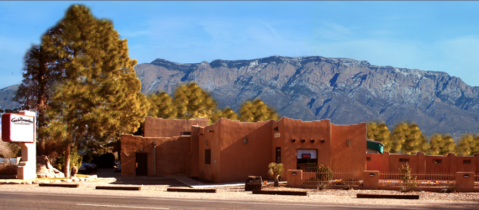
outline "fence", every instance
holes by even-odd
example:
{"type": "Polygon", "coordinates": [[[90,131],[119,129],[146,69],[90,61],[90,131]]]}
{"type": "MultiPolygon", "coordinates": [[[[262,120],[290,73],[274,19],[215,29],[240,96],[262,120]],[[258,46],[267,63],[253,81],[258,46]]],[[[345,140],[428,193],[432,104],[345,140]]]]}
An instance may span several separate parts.
{"type": "Polygon", "coordinates": [[[475,174],[475,179],[474,188],[479,189],[479,174],[477,174],[476,176],[475,174]]]}
{"type": "Polygon", "coordinates": [[[362,172],[346,172],[334,171],[330,173],[326,173],[317,171],[304,171],[303,176],[302,185],[310,185],[308,186],[322,184],[330,186],[347,187],[353,187],[362,185],[362,177],[361,179],[362,172]]]}
{"type": "MultiPolygon", "coordinates": [[[[455,175],[447,173],[429,173],[427,174],[409,174],[411,179],[408,183],[416,183],[417,187],[441,188],[447,187],[455,184],[455,175]]],[[[379,186],[394,187],[398,187],[406,185],[407,177],[406,179],[407,174],[388,172],[384,173],[379,173],[379,186]]]]}

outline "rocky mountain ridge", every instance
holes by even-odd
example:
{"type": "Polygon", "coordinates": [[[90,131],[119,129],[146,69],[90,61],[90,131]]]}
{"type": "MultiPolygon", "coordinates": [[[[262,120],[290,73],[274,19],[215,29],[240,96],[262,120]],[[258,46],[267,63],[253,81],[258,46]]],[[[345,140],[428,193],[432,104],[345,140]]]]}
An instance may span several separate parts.
{"type": "MultiPolygon", "coordinates": [[[[246,60],[216,60],[209,62],[182,64],[160,59],[135,66],[138,78],[142,81],[142,93],[147,94],[163,90],[171,95],[178,84],[193,81],[205,90],[209,91],[218,102],[220,108],[228,106],[237,111],[244,101],[259,97],[267,104],[276,108],[280,115],[303,120],[319,120],[329,118],[334,124],[352,124],[374,120],[385,121],[391,129],[400,121],[416,122],[426,135],[437,133],[451,133],[456,140],[464,133],[479,133],[479,87],[472,87],[464,83],[461,79],[441,72],[373,65],[366,61],[343,58],[327,58],[319,56],[301,57],[290,57],[273,56],[265,58],[246,60]]],[[[3,105],[4,101],[0,101],[1,107],[12,108],[3,105]]],[[[5,87],[0,93],[7,92],[5,87]]],[[[8,92],[12,92],[10,87],[8,92]]]]}
{"type": "Polygon", "coordinates": [[[318,120],[328,118],[335,124],[349,124],[377,120],[385,121],[391,129],[399,121],[414,121],[419,125],[425,134],[440,133],[452,133],[456,140],[461,134],[469,132],[479,133],[479,87],[468,86],[459,78],[440,72],[372,65],[368,62],[344,58],[327,58],[319,56],[303,57],[289,57],[274,56],[260,59],[230,61],[226,60],[215,60],[210,63],[205,61],[192,64],[180,64],[161,59],[157,59],[149,64],[140,64],[135,67],[138,76],[142,81],[142,92],[146,94],[164,90],[171,94],[178,83],[193,81],[212,94],[219,103],[220,107],[229,106],[237,111],[244,100],[259,97],[269,105],[274,106],[282,116],[305,120],[318,120]]]}

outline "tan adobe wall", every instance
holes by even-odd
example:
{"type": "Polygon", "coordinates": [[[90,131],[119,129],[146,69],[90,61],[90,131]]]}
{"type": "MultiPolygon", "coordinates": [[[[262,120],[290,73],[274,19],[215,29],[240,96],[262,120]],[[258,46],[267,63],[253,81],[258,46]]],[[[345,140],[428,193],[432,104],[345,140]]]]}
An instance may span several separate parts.
{"type": "Polygon", "coordinates": [[[190,141],[190,151],[187,155],[187,160],[186,175],[190,177],[199,177],[199,137],[198,133],[203,133],[204,129],[204,128],[197,126],[192,126],[191,131],[192,131],[190,141]]]}
{"type": "Polygon", "coordinates": [[[188,153],[190,153],[190,137],[154,137],[146,138],[129,134],[129,135],[121,135],[121,159],[122,167],[121,176],[129,177],[136,176],[136,153],[147,153],[147,176],[154,176],[154,157],[153,148],[154,150],[153,142],[157,141],[156,150],[156,162],[157,176],[166,175],[186,174],[186,157],[188,153]],[[143,152],[139,150],[143,148],[143,152]]]}
{"type": "MultiPolygon", "coordinates": [[[[286,171],[290,169],[297,170],[297,149],[317,149],[318,166],[322,164],[330,166],[331,162],[330,156],[331,154],[330,150],[331,144],[330,125],[331,125],[329,120],[313,121],[305,121],[290,119],[292,118],[283,117],[278,123],[278,131],[280,134],[280,138],[273,138],[272,161],[275,161],[275,147],[281,147],[281,161],[283,164],[286,171]],[[315,139],[314,143],[309,142],[311,139],[315,139]],[[304,139],[307,140],[303,143],[300,139],[304,139]],[[292,143],[292,139],[297,140],[292,143]],[[324,143],[320,142],[324,139],[324,143]]],[[[283,176],[284,179],[287,179],[287,176],[283,176]]]]}
{"type": "Polygon", "coordinates": [[[366,123],[360,123],[355,125],[337,125],[331,124],[331,166],[332,170],[337,171],[346,171],[350,172],[357,171],[364,171],[366,168],[366,151],[367,147],[366,130],[366,123]],[[350,146],[347,145],[347,140],[350,140],[350,146]]]}
{"type": "Polygon", "coordinates": [[[208,118],[191,119],[187,120],[179,119],[170,119],[154,118],[149,116],[145,118],[144,129],[144,137],[165,137],[180,136],[180,133],[184,131],[191,131],[191,126],[196,125],[203,127],[208,126],[208,118]]]}
{"type": "Polygon", "coordinates": [[[203,135],[199,135],[199,177],[208,180],[215,182],[219,182],[220,178],[219,167],[220,160],[219,139],[220,130],[219,128],[222,120],[218,120],[215,124],[208,126],[203,129],[203,135]],[[205,164],[205,149],[211,149],[211,164],[205,164]],[[207,140],[208,144],[205,143],[207,140]]]}
{"type": "Polygon", "coordinates": [[[267,173],[268,169],[268,164],[272,162],[271,155],[271,143],[272,137],[271,132],[273,129],[273,124],[276,125],[276,122],[272,120],[259,122],[246,122],[234,121],[224,118],[220,118],[220,135],[219,148],[221,152],[219,165],[220,165],[219,177],[220,176],[219,182],[224,182],[245,181],[250,175],[261,176],[265,179],[269,178],[267,173]],[[247,138],[247,143],[243,144],[243,138],[247,138]]]}
{"type": "Polygon", "coordinates": [[[381,172],[392,172],[396,173],[402,165],[406,166],[406,163],[401,163],[399,159],[409,159],[408,165],[410,166],[412,173],[445,174],[454,174],[457,172],[470,172],[479,173],[479,155],[472,156],[458,157],[453,153],[448,154],[447,156],[435,155],[425,155],[422,151],[414,155],[390,154],[387,151],[382,154],[367,154],[367,157],[371,157],[371,161],[367,161],[367,170],[377,170],[381,172]],[[440,160],[440,164],[439,162],[434,160],[440,160]]]}

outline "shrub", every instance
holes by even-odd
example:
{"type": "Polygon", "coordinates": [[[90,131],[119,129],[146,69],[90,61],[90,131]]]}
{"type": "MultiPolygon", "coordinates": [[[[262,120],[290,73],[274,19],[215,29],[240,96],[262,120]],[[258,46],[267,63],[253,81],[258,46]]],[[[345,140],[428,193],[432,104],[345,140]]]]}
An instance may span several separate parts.
{"type": "Polygon", "coordinates": [[[0,165],[0,175],[17,175],[17,166],[16,164],[8,163],[3,163],[1,164],[0,165]]]}
{"type": "Polygon", "coordinates": [[[323,166],[322,164],[318,167],[316,176],[317,180],[317,188],[318,190],[322,190],[326,188],[329,184],[333,177],[333,173],[330,167],[328,166],[323,166]]]}
{"type": "MultiPolygon", "coordinates": [[[[70,152],[70,171],[75,165],[78,169],[81,165],[82,161],[82,155],[78,153],[77,148],[73,146],[70,152]]],[[[65,162],[65,153],[64,153],[59,157],[57,159],[57,169],[60,169],[58,170],[63,171],[65,162]]]]}
{"type": "Polygon", "coordinates": [[[407,163],[405,168],[404,164],[399,170],[400,175],[403,182],[402,191],[407,192],[414,191],[417,186],[417,184],[416,177],[411,176],[411,170],[408,164],[407,163]]]}
{"type": "Polygon", "coordinates": [[[273,177],[274,179],[274,185],[275,187],[279,186],[279,176],[281,176],[283,174],[284,168],[282,163],[275,163],[273,162],[268,165],[269,168],[268,173],[272,179],[273,177]]]}

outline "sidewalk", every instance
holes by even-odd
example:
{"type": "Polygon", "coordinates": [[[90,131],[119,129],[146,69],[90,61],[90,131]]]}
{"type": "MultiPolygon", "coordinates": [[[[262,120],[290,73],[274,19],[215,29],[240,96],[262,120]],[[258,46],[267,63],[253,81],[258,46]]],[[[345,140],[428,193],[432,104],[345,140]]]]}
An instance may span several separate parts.
{"type": "MultiPolygon", "coordinates": [[[[176,177],[175,179],[184,184],[192,188],[212,188],[221,187],[240,186],[244,186],[245,184],[245,182],[238,182],[218,183],[210,183],[206,184],[192,179],[188,177],[176,177]]],[[[269,183],[275,182],[272,180],[265,180],[269,183]]],[[[278,183],[288,183],[285,181],[281,181],[278,183]]]]}

